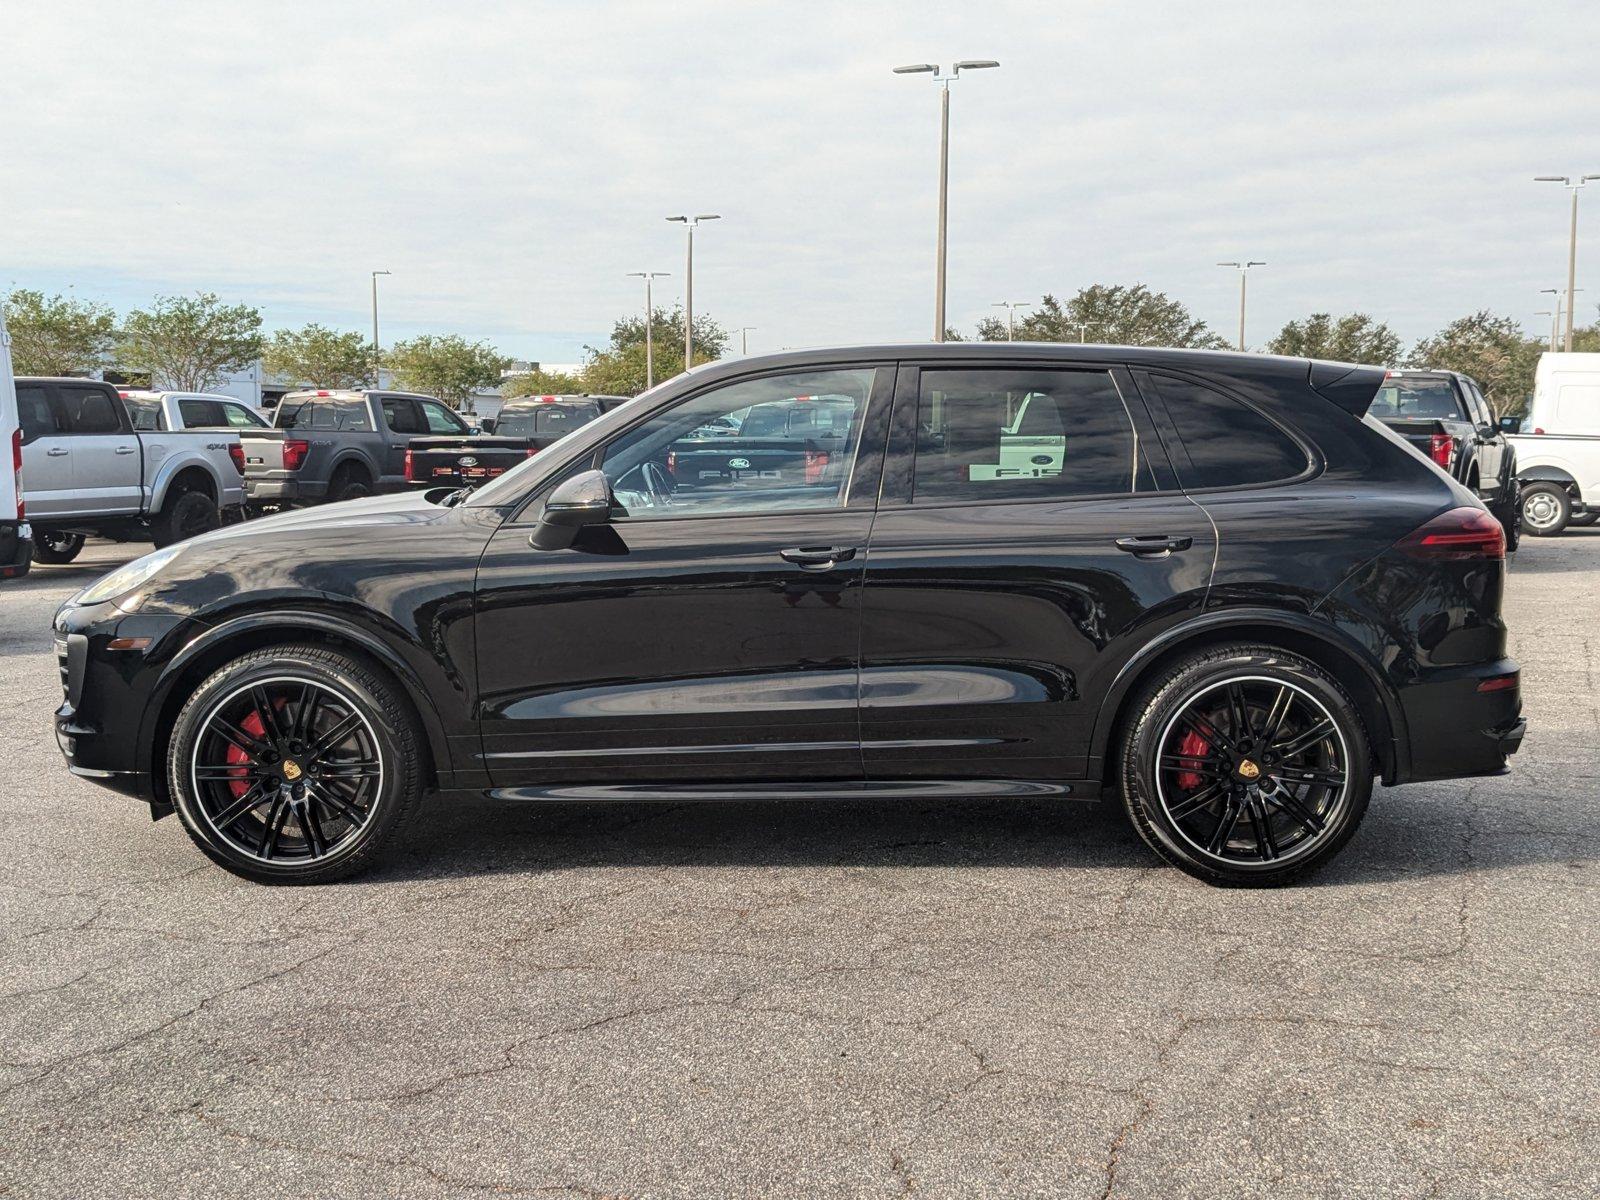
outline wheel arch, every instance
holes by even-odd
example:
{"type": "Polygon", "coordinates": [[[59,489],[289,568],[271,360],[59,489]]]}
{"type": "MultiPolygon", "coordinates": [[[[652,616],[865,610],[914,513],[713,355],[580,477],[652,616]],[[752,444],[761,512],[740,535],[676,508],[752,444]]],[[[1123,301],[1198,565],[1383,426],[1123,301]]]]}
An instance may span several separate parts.
{"type": "Polygon", "coordinates": [[[333,460],[328,476],[330,488],[335,480],[339,478],[340,474],[358,472],[366,477],[369,482],[375,482],[380,474],[376,466],[362,451],[351,448],[343,451],[333,460]]]}
{"type": "Polygon", "coordinates": [[[218,479],[205,461],[194,456],[165,462],[152,485],[149,509],[152,514],[162,510],[170,496],[179,491],[198,491],[206,495],[215,503],[219,502],[221,493],[218,479]]]}
{"type": "Polygon", "coordinates": [[[1131,702],[1141,686],[1183,656],[1217,645],[1242,641],[1266,643],[1303,656],[1329,672],[1351,696],[1366,727],[1369,741],[1384,779],[1392,784],[1409,774],[1405,716],[1398,699],[1373,659],[1352,639],[1328,623],[1298,614],[1266,609],[1238,609],[1202,616],[1171,630],[1141,648],[1119,671],[1100,706],[1091,740],[1091,763],[1100,766],[1096,774],[1110,786],[1115,772],[1114,749],[1129,719],[1131,702]]]}
{"type": "Polygon", "coordinates": [[[171,799],[166,793],[166,772],[163,768],[172,729],[182,705],[205,678],[223,664],[251,651],[308,640],[355,655],[391,679],[425,730],[422,751],[425,778],[430,789],[439,788],[441,767],[448,772],[451,763],[444,725],[425,685],[402,657],[371,632],[350,621],[313,611],[277,611],[241,616],[210,629],[186,644],[169,662],[154,685],[138,743],[143,760],[137,766],[150,774],[159,808],[170,811],[171,799]]]}
{"type": "Polygon", "coordinates": [[[1578,481],[1574,475],[1564,468],[1552,465],[1536,465],[1518,472],[1518,481],[1524,485],[1534,483],[1552,483],[1564,485],[1575,494],[1579,493],[1578,481]]]}

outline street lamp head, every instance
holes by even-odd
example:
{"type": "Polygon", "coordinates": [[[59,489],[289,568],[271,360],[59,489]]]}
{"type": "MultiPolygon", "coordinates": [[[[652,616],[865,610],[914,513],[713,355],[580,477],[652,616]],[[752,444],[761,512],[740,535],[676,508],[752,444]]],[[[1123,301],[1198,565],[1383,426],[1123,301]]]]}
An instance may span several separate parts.
{"type": "Polygon", "coordinates": [[[370,273],[375,276],[378,275],[390,275],[393,273],[388,270],[375,270],[370,273]]]}
{"type": "Polygon", "coordinates": [[[670,222],[688,223],[689,217],[680,214],[679,216],[670,216],[664,219],[670,222]]]}
{"type": "Polygon", "coordinates": [[[721,219],[720,214],[700,214],[695,216],[694,220],[697,222],[721,219]]]}
{"type": "Polygon", "coordinates": [[[1262,265],[1267,265],[1264,260],[1252,260],[1246,262],[1245,267],[1247,268],[1262,265]]]}
{"type": "Polygon", "coordinates": [[[1239,268],[1243,265],[1237,261],[1229,261],[1225,262],[1218,262],[1216,265],[1223,267],[1228,267],[1239,268]]]}
{"type": "Polygon", "coordinates": [[[1543,176],[1534,177],[1534,181],[1549,182],[1558,182],[1564,184],[1571,184],[1570,178],[1566,176],[1547,175],[1543,176]]]}
{"type": "Polygon", "coordinates": [[[1600,174],[1586,174],[1582,176],[1580,182],[1585,182],[1597,180],[1600,180],[1600,174]]]}
{"type": "Polygon", "coordinates": [[[928,63],[900,66],[893,69],[893,73],[899,74],[922,73],[929,73],[938,74],[938,66],[928,63]]]}
{"type": "Polygon", "coordinates": [[[953,67],[954,71],[995,68],[1000,65],[998,61],[992,60],[962,60],[955,63],[953,67]]]}

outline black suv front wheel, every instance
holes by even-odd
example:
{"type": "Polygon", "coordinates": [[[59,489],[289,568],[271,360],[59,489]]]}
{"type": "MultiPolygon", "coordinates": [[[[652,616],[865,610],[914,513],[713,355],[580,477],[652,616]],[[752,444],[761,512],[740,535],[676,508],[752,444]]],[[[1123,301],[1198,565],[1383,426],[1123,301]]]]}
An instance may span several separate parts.
{"type": "Polygon", "coordinates": [[[419,753],[421,732],[404,696],[387,678],[353,656],[312,646],[273,647],[245,655],[219,668],[194,692],[177,717],[169,747],[167,777],[182,823],[195,842],[214,861],[242,877],[265,883],[296,884],[323,883],[353,875],[369,867],[419,803],[423,782],[419,753]]]}
{"type": "Polygon", "coordinates": [[[1351,839],[1366,810],[1373,783],[1369,745],[1359,714],[1336,680],[1310,661],[1277,648],[1260,645],[1229,645],[1194,654],[1161,673],[1136,698],[1121,761],[1121,790],[1127,813],[1144,841],[1166,861],[1209,883],[1254,886],[1282,885],[1325,863],[1351,839]]]}

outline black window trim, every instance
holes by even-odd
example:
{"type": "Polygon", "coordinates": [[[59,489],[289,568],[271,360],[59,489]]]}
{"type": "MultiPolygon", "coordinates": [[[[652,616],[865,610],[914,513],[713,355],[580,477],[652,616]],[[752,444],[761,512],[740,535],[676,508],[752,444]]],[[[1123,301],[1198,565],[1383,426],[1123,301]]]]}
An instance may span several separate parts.
{"type": "Polygon", "coordinates": [[[56,436],[69,437],[102,437],[134,433],[130,417],[115,388],[111,385],[103,385],[91,380],[73,380],[65,383],[53,382],[47,384],[49,399],[55,413],[58,429],[56,436]],[[109,397],[118,422],[117,429],[90,433],[66,428],[66,401],[65,394],[67,390],[94,391],[109,397]]]}
{"type": "MultiPolygon", "coordinates": [[[[1295,429],[1276,419],[1260,407],[1214,378],[1172,368],[1139,366],[1132,371],[1134,380],[1158,425],[1162,440],[1170,438],[1173,445],[1184,446],[1159,387],[1160,377],[1169,377],[1213,391],[1244,406],[1298,446],[1307,457],[1307,466],[1298,474],[1264,482],[1226,484],[1207,487],[1179,488],[1184,495],[1204,495],[1275,488],[1299,484],[1318,477],[1326,470],[1326,461],[1312,443],[1295,429]]],[[[1177,482],[1176,456],[1169,445],[1167,449],[1177,482]]]]}
{"type": "Polygon", "coordinates": [[[1165,497],[1183,494],[1154,420],[1132,378],[1130,366],[1127,362],[1044,358],[1032,358],[1022,354],[1010,359],[971,359],[901,360],[889,457],[885,465],[878,509],[923,511],[1003,505],[1055,505],[1165,497]],[[1156,488],[1144,491],[1122,491],[1049,496],[1000,496],[916,503],[914,499],[915,444],[921,397],[922,370],[1047,370],[1096,372],[1110,376],[1134,431],[1136,452],[1141,452],[1156,488]]]}

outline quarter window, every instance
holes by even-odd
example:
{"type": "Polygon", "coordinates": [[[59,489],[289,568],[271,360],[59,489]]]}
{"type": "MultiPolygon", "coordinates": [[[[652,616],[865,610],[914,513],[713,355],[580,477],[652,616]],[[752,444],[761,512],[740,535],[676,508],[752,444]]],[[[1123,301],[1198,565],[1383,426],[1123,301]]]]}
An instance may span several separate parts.
{"type": "Polygon", "coordinates": [[[924,370],[921,375],[913,503],[922,503],[1127,494],[1137,490],[1140,459],[1136,432],[1114,381],[1105,371],[1017,369],[924,370]]]}
{"type": "Polygon", "coordinates": [[[1304,449],[1284,431],[1246,404],[1205,386],[1170,376],[1151,376],[1178,437],[1172,456],[1181,485],[1187,489],[1266,484],[1290,479],[1303,474],[1311,463],[1304,449]]]}
{"type": "Polygon", "coordinates": [[[803,372],[744,381],[703,394],[656,415],[619,438],[607,448],[602,465],[620,505],[632,516],[720,515],[843,506],[876,370],[862,369],[803,372]]]}
{"type": "Polygon", "coordinates": [[[180,414],[185,428],[195,429],[214,428],[223,424],[221,406],[213,401],[189,399],[179,399],[180,414]]]}

